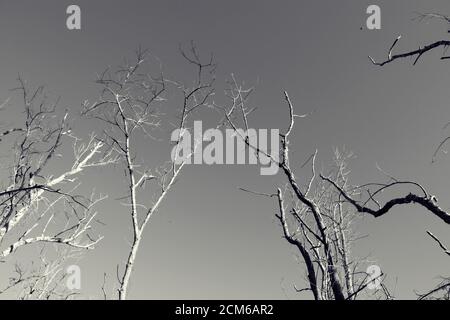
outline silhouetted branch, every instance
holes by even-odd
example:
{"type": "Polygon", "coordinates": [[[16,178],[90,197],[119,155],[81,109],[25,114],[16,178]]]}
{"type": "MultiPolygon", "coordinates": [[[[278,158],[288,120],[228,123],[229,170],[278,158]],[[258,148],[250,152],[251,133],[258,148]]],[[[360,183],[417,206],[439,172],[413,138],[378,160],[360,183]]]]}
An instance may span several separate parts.
{"type": "Polygon", "coordinates": [[[405,204],[419,204],[448,224],[450,224],[450,214],[440,208],[437,204],[435,197],[424,197],[420,196],[410,193],[406,196],[392,199],[388,201],[379,209],[375,210],[365,206],[361,205],[355,200],[349,196],[346,192],[330,179],[321,175],[320,176],[323,180],[327,181],[333,185],[341,194],[346,200],[356,208],[358,212],[367,213],[375,217],[379,217],[385,214],[391,210],[395,206],[405,204]]]}
{"type": "MultiPolygon", "coordinates": [[[[376,62],[370,55],[369,58],[373,64],[379,66],[383,66],[396,60],[403,58],[412,57],[416,56],[415,61],[414,59],[413,65],[415,65],[422,56],[424,54],[436,48],[441,47],[447,48],[450,44],[450,40],[441,40],[430,44],[423,47],[419,47],[418,49],[394,55],[392,55],[392,51],[394,47],[398,42],[401,37],[399,36],[394,42],[389,51],[387,60],[380,62],[376,62]]],[[[443,60],[449,58],[444,56],[440,58],[443,60]]]]}

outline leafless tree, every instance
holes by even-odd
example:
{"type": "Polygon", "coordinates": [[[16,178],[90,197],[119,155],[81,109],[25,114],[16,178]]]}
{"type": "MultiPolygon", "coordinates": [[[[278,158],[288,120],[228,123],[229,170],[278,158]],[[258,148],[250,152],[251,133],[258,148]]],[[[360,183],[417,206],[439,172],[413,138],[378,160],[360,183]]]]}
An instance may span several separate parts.
{"type": "MultiPolygon", "coordinates": [[[[16,122],[16,126],[5,126],[0,134],[2,146],[13,151],[4,156],[0,200],[0,261],[5,262],[18,250],[29,245],[55,245],[75,249],[92,249],[101,239],[92,229],[96,215],[94,207],[97,202],[102,200],[104,196],[83,195],[78,192],[80,182],[79,177],[81,173],[89,168],[106,165],[115,161],[109,154],[101,154],[103,144],[93,137],[87,142],[82,141],[71,133],[68,113],[58,116],[57,101],[50,104],[42,86],[32,91],[28,88],[23,80],[19,78],[19,87],[15,89],[20,95],[24,108],[24,118],[20,125],[16,122]],[[72,157],[72,164],[60,173],[61,164],[70,163],[72,157]],[[69,156],[71,147],[73,151],[73,157],[69,156]]],[[[28,280],[38,279],[42,286],[45,279],[50,280],[43,272],[30,274],[28,280]]],[[[11,284],[25,283],[24,269],[16,268],[18,279],[11,284]]],[[[46,268],[54,262],[45,260],[46,268]]],[[[43,297],[43,291],[36,297],[43,297]]],[[[43,262],[46,257],[41,257],[43,262]]],[[[7,108],[5,103],[2,107],[7,108]]]]}
{"type": "MultiPolygon", "coordinates": [[[[306,117],[307,115],[297,115],[287,92],[283,94],[290,113],[287,128],[279,137],[281,143],[280,159],[275,158],[267,151],[260,148],[238,129],[240,124],[248,131],[248,115],[255,109],[250,107],[248,101],[252,88],[244,88],[232,77],[228,93],[231,103],[226,106],[215,105],[224,113],[225,121],[258,157],[264,157],[279,167],[287,182],[285,188],[278,188],[277,193],[262,193],[245,190],[257,194],[277,198],[279,210],[277,216],[283,228],[284,236],[289,243],[297,247],[306,265],[309,286],[305,289],[311,291],[315,299],[333,299],[337,300],[354,299],[374,281],[364,272],[357,270],[357,263],[349,259],[348,223],[352,221],[355,213],[365,213],[377,217],[382,216],[398,205],[409,204],[420,204],[425,210],[435,215],[446,223],[450,223],[450,215],[438,206],[437,199],[429,193],[420,184],[410,181],[401,181],[388,175],[389,183],[371,183],[360,186],[353,186],[348,183],[346,157],[336,152],[334,169],[327,174],[317,173],[315,164],[317,152],[310,156],[304,166],[311,162],[312,176],[302,183],[298,179],[289,161],[290,145],[290,138],[296,119],[306,117]],[[379,198],[382,192],[389,189],[404,186],[408,187],[409,194],[403,197],[389,199],[384,205],[379,198]],[[285,199],[285,194],[290,195],[289,203],[285,199]]],[[[379,292],[383,298],[392,299],[391,295],[385,286],[381,285],[379,292]]]]}
{"type": "MultiPolygon", "coordinates": [[[[224,111],[225,123],[230,126],[247,145],[249,149],[254,151],[257,157],[267,157],[280,168],[287,180],[285,187],[277,189],[276,193],[261,193],[243,189],[254,194],[277,198],[279,211],[276,216],[282,226],[284,237],[289,243],[297,247],[306,266],[307,271],[308,287],[304,289],[299,289],[295,287],[297,291],[311,291],[315,300],[330,299],[343,300],[347,298],[354,299],[362,290],[356,284],[357,274],[354,262],[349,260],[349,242],[348,225],[352,219],[340,200],[339,195],[317,178],[315,161],[317,152],[309,157],[308,162],[311,162],[312,172],[311,178],[301,187],[290,165],[289,158],[289,137],[293,129],[295,117],[305,117],[295,115],[288,94],[284,94],[289,106],[290,122],[284,133],[280,134],[281,144],[281,159],[276,159],[267,151],[252,143],[247,135],[249,127],[249,121],[248,116],[254,109],[248,105],[248,99],[253,89],[247,89],[238,84],[233,75],[228,92],[231,101],[229,106],[216,106],[224,111]],[[244,133],[239,128],[239,123],[244,126],[244,133]],[[287,194],[289,200],[285,199],[287,194]]],[[[335,179],[346,188],[345,160],[337,154],[336,163],[335,179]]]]}
{"type": "MultiPolygon", "coordinates": [[[[386,287],[380,287],[376,290],[368,290],[368,285],[379,279],[381,283],[385,276],[382,272],[373,280],[364,268],[364,259],[352,255],[351,249],[354,242],[361,237],[356,234],[353,225],[358,217],[355,212],[329,184],[316,176],[316,161],[317,151],[310,157],[312,174],[303,193],[319,209],[322,219],[323,231],[321,231],[315,216],[309,207],[299,201],[288,184],[285,189],[289,190],[290,204],[286,205],[283,196],[287,191],[276,190],[280,213],[276,215],[283,229],[284,236],[288,242],[294,245],[299,249],[308,271],[309,287],[300,290],[295,287],[297,292],[304,290],[312,291],[315,299],[343,299],[336,296],[331,281],[339,281],[345,299],[350,300],[356,299],[360,296],[371,296],[378,297],[383,296],[388,292],[386,287]],[[330,269],[335,272],[335,276],[331,277],[330,269]],[[315,287],[320,289],[316,292],[311,289],[315,287]]],[[[359,191],[349,184],[348,179],[349,170],[348,163],[353,153],[345,153],[335,150],[334,162],[329,170],[328,175],[334,182],[352,194],[357,195],[359,191]]]]}
{"type": "Polygon", "coordinates": [[[204,63],[192,42],[190,50],[186,51],[180,47],[181,54],[187,62],[195,68],[195,78],[192,84],[188,85],[166,78],[160,66],[146,50],[138,49],[134,60],[123,65],[114,70],[105,70],[96,82],[101,85],[101,95],[97,102],[84,104],[84,115],[99,119],[105,126],[103,143],[119,156],[125,168],[127,192],[126,196],[121,199],[125,201],[126,210],[129,214],[132,227],[133,238],[123,273],[117,267],[118,289],[118,299],[126,299],[132,273],[145,228],[166,197],[180,175],[189,155],[180,159],[178,149],[184,133],[189,125],[189,118],[200,108],[208,105],[214,92],[213,88],[215,64],[212,56],[204,63]],[[178,139],[175,143],[173,157],[161,166],[152,165],[148,160],[139,160],[138,153],[142,151],[142,145],[138,141],[154,142],[154,134],[160,127],[165,126],[161,111],[164,106],[167,108],[172,104],[178,105],[178,124],[173,129],[178,128],[178,139]],[[167,98],[175,95],[168,94],[175,91],[182,96],[180,101],[167,98]],[[158,70],[152,73],[150,69],[156,65],[158,70]]]}

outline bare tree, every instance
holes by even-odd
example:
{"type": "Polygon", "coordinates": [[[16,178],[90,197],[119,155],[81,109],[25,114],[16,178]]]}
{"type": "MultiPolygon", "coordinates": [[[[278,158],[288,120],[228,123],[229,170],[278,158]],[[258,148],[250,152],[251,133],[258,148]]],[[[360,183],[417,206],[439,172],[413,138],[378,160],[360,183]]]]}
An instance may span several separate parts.
{"type": "Polygon", "coordinates": [[[83,114],[95,118],[103,122],[105,126],[103,143],[109,146],[112,151],[119,156],[125,168],[127,180],[125,181],[128,191],[124,199],[131,221],[133,237],[129,253],[125,265],[125,270],[120,274],[118,265],[117,276],[119,283],[118,298],[122,300],[127,298],[130,279],[145,229],[153,215],[166,197],[180,175],[185,164],[190,155],[179,158],[179,145],[188,126],[189,117],[200,108],[209,104],[214,91],[213,85],[215,65],[212,55],[206,62],[202,61],[193,42],[188,52],[180,48],[183,58],[196,69],[196,77],[192,84],[186,85],[166,78],[161,69],[155,74],[151,74],[151,58],[147,50],[137,49],[135,60],[126,63],[115,70],[105,70],[96,82],[102,86],[100,98],[92,104],[85,103],[83,114]],[[148,160],[139,160],[137,156],[143,146],[138,144],[138,140],[149,142],[154,141],[154,132],[162,126],[163,120],[161,109],[170,103],[179,105],[178,125],[174,129],[178,128],[173,157],[161,166],[151,165],[148,160]],[[180,102],[168,100],[169,92],[174,90],[180,94],[182,98],[180,102]]]}
{"type": "MultiPolygon", "coordinates": [[[[276,193],[264,194],[243,189],[253,193],[277,198],[279,213],[276,215],[281,224],[285,239],[291,244],[297,247],[305,263],[307,271],[308,287],[296,291],[311,291],[315,300],[330,299],[343,300],[347,298],[355,298],[357,294],[355,290],[356,273],[353,268],[348,256],[349,252],[349,241],[347,231],[348,223],[352,220],[341,203],[336,198],[337,193],[333,191],[322,182],[317,180],[315,163],[317,152],[308,159],[312,167],[312,177],[306,182],[305,187],[301,187],[290,165],[289,158],[289,137],[293,129],[295,117],[305,117],[295,115],[287,92],[284,97],[288,103],[290,120],[288,127],[280,136],[281,142],[281,159],[277,159],[254,143],[247,135],[249,127],[249,121],[248,116],[254,109],[247,105],[252,88],[248,89],[242,88],[232,76],[228,93],[231,102],[229,106],[216,106],[224,111],[225,121],[258,157],[266,157],[280,168],[287,180],[287,184],[284,189],[278,188],[276,193]],[[239,123],[243,124],[245,131],[239,130],[239,123]],[[289,195],[290,199],[288,204],[285,198],[285,194],[289,195]],[[339,275],[340,268],[344,276],[342,280],[339,275]]],[[[346,184],[346,177],[343,160],[338,157],[336,163],[340,169],[335,172],[335,178],[341,183],[346,184]]]]}
{"type": "MultiPolygon", "coordinates": [[[[352,225],[358,217],[339,194],[327,183],[317,177],[315,165],[317,152],[310,157],[312,174],[303,193],[319,210],[323,221],[319,224],[310,207],[299,201],[288,184],[283,193],[281,189],[276,190],[280,214],[276,214],[283,229],[284,236],[288,242],[296,246],[299,250],[307,267],[309,287],[302,289],[295,288],[297,292],[308,290],[312,292],[316,300],[344,299],[335,295],[336,290],[332,285],[332,281],[339,281],[343,296],[348,300],[353,300],[362,295],[369,296],[383,296],[387,289],[367,290],[369,285],[379,278],[381,282],[384,278],[383,272],[373,280],[363,267],[364,259],[352,255],[351,248],[354,242],[359,238],[352,225]],[[288,192],[290,200],[288,205],[282,196],[288,192]],[[323,225],[323,231],[319,228],[323,225]]],[[[348,162],[352,156],[351,152],[345,154],[335,149],[334,162],[330,169],[328,174],[334,182],[355,195],[359,192],[348,183],[348,162]]]]}
{"type": "MultiPolygon", "coordinates": [[[[308,115],[296,115],[291,100],[285,91],[284,96],[289,112],[289,121],[286,129],[279,137],[281,142],[280,159],[273,157],[267,150],[263,150],[249,138],[247,134],[238,129],[240,122],[248,132],[249,121],[248,116],[254,109],[247,104],[252,88],[243,88],[233,77],[228,92],[231,103],[227,106],[215,105],[224,112],[225,121],[258,157],[264,157],[279,167],[287,182],[285,189],[279,188],[276,193],[262,193],[249,191],[256,194],[277,198],[279,210],[277,216],[283,228],[284,236],[288,242],[297,247],[306,265],[309,287],[305,289],[311,291],[315,299],[354,299],[375,280],[362,271],[356,269],[357,264],[349,258],[348,222],[352,220],[356,212],[366,213],[376,217],[382,216],[398,205],[409,204],[419,204],[427,211],[435,215],[446,223],[450,222],[450,214],[439,207],[436,197],[427,192],[421,185],[412,181],[401,181],[389,175],[387,183],[371,183],[360,186],[353,186],[348,183],[346,157],[336,152],[334,169],[329,174],[317,173],[315,163],[317,152],[310,156],[303,166],[311,162],[312,176],[301,184],[298,179],[289,161],[290,136],[297,118],[303,118],[308,115]],[[382,206],[379,196],[390,188],[409,187],[407,196],[390,199],[382,206]],[[286,192],[290,196],[289,205],[284,198],[286,192]],[[368,200],[360,200],[366,196],[368,200]]],[[[393,298],[385,286],[381,285],[379,292],[384,298],[393,298]]]]}
{"type": "MultiPolygon", "coordinates": [[[[82,172],[92,167],[103,166],[115,161],[109,154],[100,156],[103,145],[92,137],[86,144],[71,133],[68,112],[58,117],[57,102],[49,103],[42,86],[32,90],[28,89],[24,81],[19,77],[19,87],[15,90],[20,93],[24,108],[24,118],[21,125],[4,128],[0,135],[2,144],[13,151],[4,156],[2,178],[3,184],[0,193],[0,261],[6,261],[10,256],[21,248],[32,244],[39,245],[54,244],[75,249],[91,249],[101,240],[101,236],[95,236],[92,229],[96,215],[94,208],[95,204],[103,199],[103,196],[85,195],[77,193],[81,182],[78,178],[82,172]],[[67,164],[71,157],[67,153],[72,146],[74,156],[72,164],[59,175],[60,163],[67,164]]],[[[16,268],[19,280],[11,283],[24,283],[23,270],[16,268]]],[[[50,279],[41,273],[30,275],[30,279],[50,279]]],[[[47,266],[52,261],[45,261],[47,266]]]]}

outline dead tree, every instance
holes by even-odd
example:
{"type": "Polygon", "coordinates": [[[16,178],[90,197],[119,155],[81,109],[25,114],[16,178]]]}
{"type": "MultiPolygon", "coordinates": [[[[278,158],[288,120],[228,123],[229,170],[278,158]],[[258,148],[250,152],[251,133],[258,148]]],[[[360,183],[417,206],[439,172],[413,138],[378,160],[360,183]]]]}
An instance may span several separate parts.
{"type": "MultiPolygon", "coordinates": [[[[295,114],[291,100],[285,91],[284,96],[289,111],[289,120],[285,130],[279,137],[281,143],[279,159],[272,156],[267,150],[263,150],[253,143],[239,128],[239,123],[248,129],[248,115],[255,109],[248,106],[248,98],[253,89],[242,88],[233,77],[228,92],[231,101],[228,106],[215,106],[223,111],[225,121],[257,156],[264,157],[279,167],[287,181],[286,192],[279,188],[276,193],[263,195],[277,198],[279,206],[278,218],[283,228],[283,233],[288,242],[297,247],[307,267],[309,287],[315,299],[334,299],[339,300],[354,299],[369,283],[361,280],[360,285],[355,285],[354,273],[348,271],[349,266],[344,255],[346,242],[344,233],[340,233],[341,226],[335,214],[336,206],[338,210],[368,214],[378,218],[391,211],[395,206],[407,204],[417,204],[446,223],[450,223],[450,214],[438,206],[438,200],[419,184],[412,181],[402,181],[388,175],[388,183],[371,183],[360,186],[350,186],[344,169],[345,161],[329,174],[317,173],[315,166],[316,152],[308,160],[312,167],[312,177],[303,182],[299,181],[289,161],[290,136],[296,119],[308,116],[295,114]],[[399,187],[408,187],[409,193],[403,197],[391,198],[383,204],[379,197],[383,191],[387,191],[399,187]],[[295,201],[288,212],[283,196],[287,191],[295,201]],[[298,227],[291,227],[289,215],[297,223],[298,227]],[[339,276],[339,267],[343,270],[344,277],[339,276]],[[311,221],[306,221],[306,217],[310,217],[311,221]],[[364,196],[368,200],[361,200],[364,196]],[[324,189],[328,192],[319,191],[324,189]],[[330,199],[323,203],[326,198],[330,199]]],[[[392,298],[386,287],[381,286],[382,292],[387,298],[392,298]]]]}
{"type": "MultiPolygon", "coordinates": [[[[289,160],[290,135],[294,127],[295,119],[306,117],[306,115],[296,115],[287,93],[283,94],[288,105],[289,119],[287,127],[279,137],[281,144],[280,157],[274,157],[266,150],[262,149],[247,136],[249,125],[248,115],[255,109],[249,106],[248,99],[253,90],[245,88],[238,84],[233,75],[227,94],[230,99],[230,104],[225,106],[214,105],[224,113],[224,123],[231,127],[257,157],[264,157],[280,168],[287,182],[284,188],[278,188],[275,193],[261,193],[243,189],[242,190],[260,195],[277,198],[278,211],[276,215],[282,227],[284,238],[297,248],[306,266],[308,287],[304,289],[294,288],[298,291],[310,291],[316,300],[333,299],[337,300],[354,299],[366,289],[368,276],[364,271],[357,270],[360,266],[350,256],[350,245],[353,240],[350,226],[354,217],[340,194],[327,183],[320,178],[316,171],[316,160],[317,152],[310,156],[302,167],[310,163],[312,175],[307,181],[300,182],[296,176],[289,160]],[[244,131],[239,129],[240,125],[244,127],[244,131]]],[[[336,151],[336,158],[331,174],[335,183],[352,194],[356,193],[347,183],[346,157],[336,151]]]]}
{"type": "MultiPolygon", "coordinates": [[[[297,292],[306,291],[312,291],[314,298],[318,300],[342,299],[353,300],[361,296],[383,296],[387,289],[381,287],[373,291],[367,290],[368,285],[373,281],[363,268],[364,260],[352,255],[351,248],[354,242],[359,238],[352,225],[358,217],[339,194],[327,183],[317,177],[316,172],[316,153],[309,158],[311,163],[312,171],[311,177],[307,182],[303,192],[304,196],[319,209],[322,221],[318,223],[316,216],[307,205],[300,201],[291,188],[289,184],[285,186],[285,192],[278,188],[276,196],[278,200],[279,212],[277,216],[283,229],[283,233],[286,240],[298,248],[307,269],[308,288],[300,289],[294,287],[297,292]],[[343,297],[336,297],[332,281],[339,281],[343,297]],[[282,195],[288,194],[291,200],[287,204],[282,195]]],[[[348,182],[348,162],[352,155],[335,150],[334,161],[328,173],[333,181],[349,192],[356,195],[358,193],[348,182]]],[[[379,274],[380,281],[384,279],[384,274],[379,274]]]]}
{"type": "Polygon", "coordinates": [[[103,143],[109,146],[112,151],[119,156],[125,169],[127,180],[125,181],[128,191],[124,198],[132,228],[133,237],[123,273],[119,275],[119,265],[117,269],[117,277],[119,282],[118,299],[126,299],[133,269],[145,229],[152,217],[166,197],[180,175],[189,155],[182,159],[178,157],[178,149],[184,133],[189,125],[189,119],[198,109],[209,104],[214,91],[213,85],[215,65],[212,55],[206,62],[202,61],[193,42],[189,51],[180,50],[185,60],[194,67],[196,77],[192,84],[186,85],[166,78],[161,70],[154,74],[149,71],[152,67],[150,54],[145,50],[137,49],[135,60],[126,63],[115,70],[105,70],[96,82],[102,86],[100,98],[92,104],[85,103],[83,114],[98,119],[105,125],[103,143]],[[155,141],[154,134],[163,124],[161,109],[169,104],[178,105],[178,123],[176,127],[178,139],[174,147],[174,158],[168,159],[167,163],[161,166],[153,165],[147,160],[138,160],[137,155],[142,146],[138,146],[138,140],[149,142],[155,141]],[[181,93],[182,101],[168,100],[169,92],[181,93]]]}
{"type": "MultiPolygon", "coordinates": [[[[109,154],[102,154],[103,144],[92,137],[85,143],[71,133],[68,112],[58,117],[57,102],[49,103],[42,86],[32,90],[28,89],[23,80],[19,78],[19,87],[15,89],[20,95],[24,108],[24,121],[2,129],[0,142],[5,149],[11,150],[4,158],[2,170],[2,182],[0,194],[0,262],[9,261],[10,256],[25,246],[54,244],[74,249],[92,249],[102,239],[92,230],[97,212],[93,210],[96,203],[104,198],[103,196],[83,195],[79,190],[80,182],[79,177],[81,173],[90,168],[109,164],[115,161],[109,154]],[[61,172],[59,162],[67,168],[57,175],[56,164],[61,172]],[[69,156],[71,146],[73,150],[73,157],[69,156]]],[[[34,279],[39,276],[42,281],[42,274],[33,274],[34,279]]],[[[22,284],[24,279],[19,277],[22,284]]],[[[46,264],[53,263],[47,260],[46,264]]]]}

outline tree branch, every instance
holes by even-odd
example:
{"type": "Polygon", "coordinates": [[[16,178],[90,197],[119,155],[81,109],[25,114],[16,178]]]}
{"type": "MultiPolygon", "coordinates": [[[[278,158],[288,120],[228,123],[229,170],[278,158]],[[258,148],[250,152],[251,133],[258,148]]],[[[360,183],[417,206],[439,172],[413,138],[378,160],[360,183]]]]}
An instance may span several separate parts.
{"type": "Polygon", "coordinates": [[[376,210],[370,208],[365,206],[360,205],[357,201],[352,198],[341,188],[333,181],[329,178],[325,177],[321,173],[320,177],[324,180],[330,183],[340,192],[342,196],[360,212],[363,213],[367,213],[375,217],[379,217],[382,216],[395,206],[405,204],[419,204],[448,224],[450,224],[450,214],[440,208],[437,204],[433,197],[423,197],[410,193],[406,196],[392,199],[386,202],[380,209],[376,210]]]}

